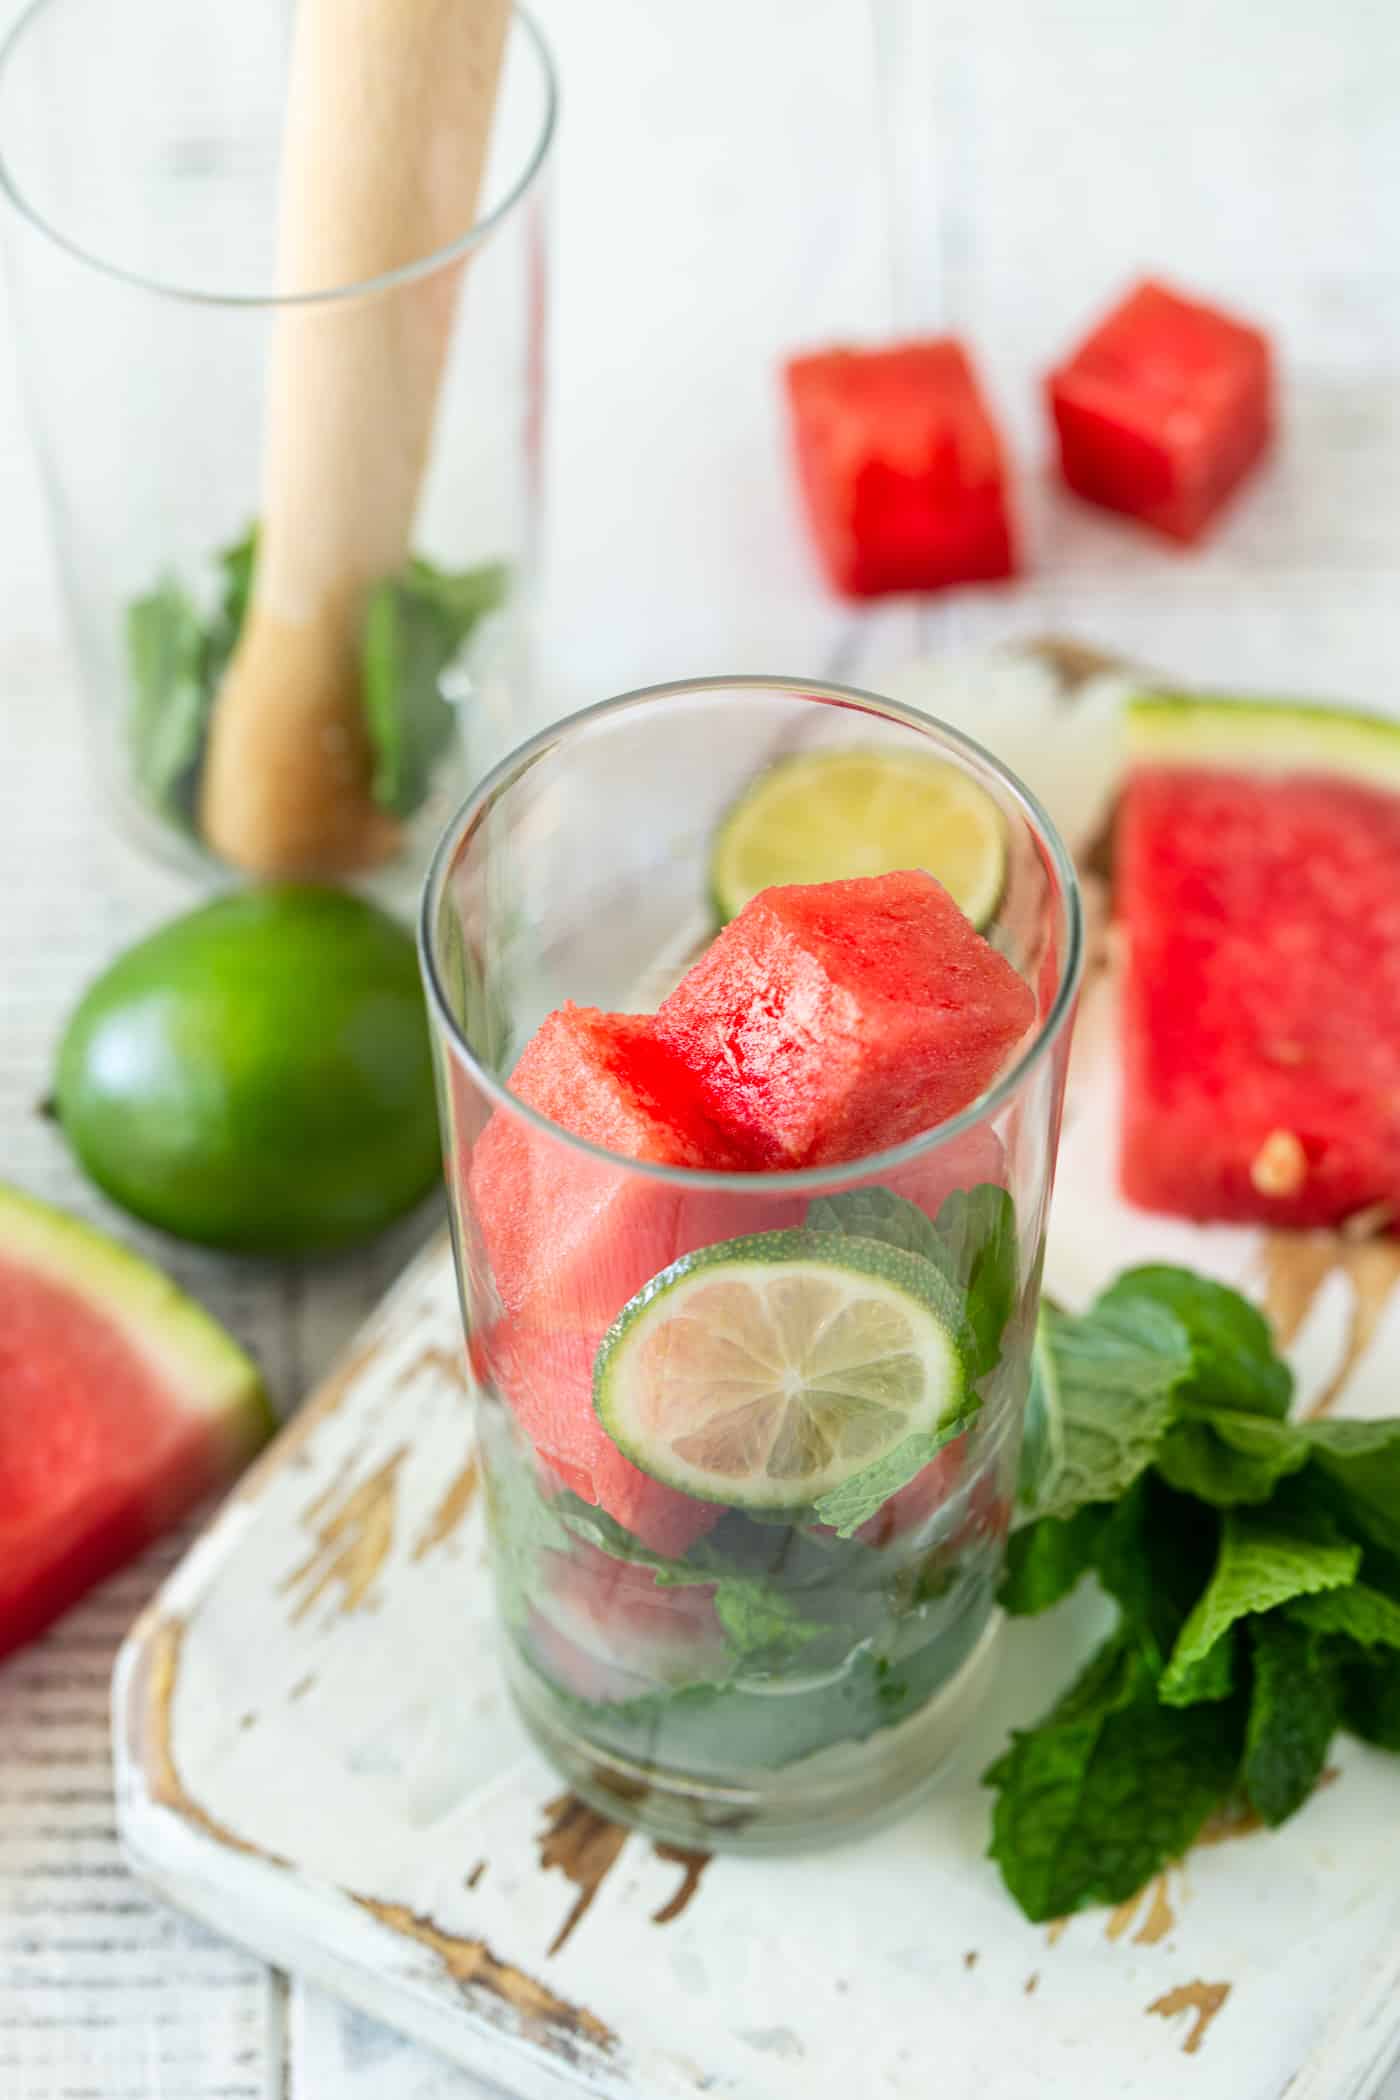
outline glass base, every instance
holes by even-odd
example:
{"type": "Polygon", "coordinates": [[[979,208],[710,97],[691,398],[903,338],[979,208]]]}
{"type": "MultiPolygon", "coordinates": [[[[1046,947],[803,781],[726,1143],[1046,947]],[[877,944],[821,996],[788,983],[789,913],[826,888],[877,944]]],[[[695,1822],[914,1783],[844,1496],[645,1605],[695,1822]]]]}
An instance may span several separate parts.
{"type": "Polygon", "coordinates": [[[590,1741],[572,1726],[544,1683],[506,1641],[502,1660],[513,1702],[532,1740],[580,1798],[604,1815],[672,1844],[742,1854],[770,1854],[811,1850],[860,1837],[901,1817],[923,1795],[948,1776],[967,1742],[996,1672],[1003,1625],[1001,1612],[995,1612],[957,1672],[916,1714],[860,1742],[837,1745],[745,1782],[724,1782],[637,1763],[590,1741]]]}

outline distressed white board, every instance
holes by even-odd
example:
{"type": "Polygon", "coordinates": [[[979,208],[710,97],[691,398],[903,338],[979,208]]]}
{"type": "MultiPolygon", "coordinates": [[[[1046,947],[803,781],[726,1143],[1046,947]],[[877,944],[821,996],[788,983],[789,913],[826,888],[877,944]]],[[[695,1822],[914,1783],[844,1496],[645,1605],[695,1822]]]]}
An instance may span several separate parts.
{"type": "MultiPolygon", "coordinates": [[[[1025,1925],[984,1857],[989,1804],[976,1779],[1010,1726],[1043,1710],[1101,1623],[1093,1602],[1011,1629],[992,1707],[953,1782],[893,1831],[823,1855],[776,1863],[677,1855],[582,1811],[522,1739],[497,1679],[470,1421],[449,1258],[439,1247],[409,1272],[339,1376],[273,1451],[160,1594],[123,1652],[117,1682],[119,1828],[138,1871],[194,1914],[528,2100],[582,2092],[628,2100],[828,2100],[858,2092],[925,2100],[934,2064],[943,2091],[1080,2100],[1084,2089],[1161,2100],[1188,2089],[1206,2100],[1368,2100],[1400,2039],[1400,1832],[1394,1761],[1344,1740],[1328,1783],[1283,1833],[1232,1832],[1194,1851],[1122,1912],[1082,1915],[1058,1933],[1025,1925]]],[[[1103,966],[1091,973],[1073,1073],[1048,1272],[1051,1287],[1075,1302],[1132,1259],[1191,1260],[1264,1297],[1287,1323],[1305,1407],[1343,1373],[1348,1412],[1393,1412],[1390,1366],[1400,1342],[1400,1250],[1192,1229],[1125,1210],[1112,1187],[1112,980],[1103,966]]],[[[1123,687],[1112,673],[1088,679],[1071,654],[926,674],[942,709],[1006,708],[1038,736],[1099,724],[1080,749],[1081,836],[1091,828],[1096,749],[1123,687]]]]}

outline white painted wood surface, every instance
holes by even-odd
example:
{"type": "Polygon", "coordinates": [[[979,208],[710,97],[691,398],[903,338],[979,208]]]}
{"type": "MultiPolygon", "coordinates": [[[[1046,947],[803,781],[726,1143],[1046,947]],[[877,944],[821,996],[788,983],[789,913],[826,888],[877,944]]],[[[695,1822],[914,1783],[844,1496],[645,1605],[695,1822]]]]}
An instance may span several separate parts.
{"type": "MultiPolygon", "coordinates": [[[[1367,2100],[1400,2041],[1400,1830],[1393,1759],[1339,1738],[1325,1785],[1282,1832],[1224,1826],[1122,1907],[1035,1929],[1014,1911],[984,1855],[990,1805],[977,1776],[1085,1661],[1109,1614],[1091,1595],[1046,1619],[1011,1627],[988,1704],[940,1790],[891,1831],[810,1859],[754,1860],[679,1854],[591,1817],[522,1738],[498,1677],[483,1526],[449,1255],[441,1246],[413,1267],[287,1453],[275,1449],[168,1583],[123,1650],[115,1689],[120,1828],[142,1876],[182,1905],[531,2100],[849,2100],[927,2100],[933,2047],[943,2093],[1076,2100],[1087,2090],[1130,2100],[1367,2100]]],[[[1111,981],[1096,975],[1076,1050],[1046,1284],[1073,1303],[1129,1261],[1187,1259],[1263,1295],[1274,1249],[1259,1231],[1195,1229],[1125,1210],[1107,1170],[1114,1110],[1111,981]]],[[[1336,1383],[1345,1413],[1389,1412],[1400,1329],[1399,1256],[1336,1242],[1336,1269],[1312,1279],[1291,1349],[1304,1409],[1336,1383]],[[1357,1280],[1349,1266],[1383,1266],[1376,1329],[1364,1350],[1351,1349],[1357,1280]]],[[[1048,725],[1065,712],[1053,681],[998,671],[991,681],[1048,725]]]]}
{"type": "MultiPolygon", "coordinates": [[[[539,0],[566,82],[558,189],[548,700],[559,708],[653,677],[738,668],[822,671],[877,682],[915,648],[1064,630],[1197,680],[1391,700],[1400,653],[1400,260],[1393,224],[1400,187],[1400,14],[1369,0],[1287,0],[1124,10],[1113,0],[878,0],[902,150],[882,153],[871,11],[854,0],[716,0],[704,10],[623,0],[539,0]],[[851,618],[822,594],[795,526],[773,380],[774,359],[793,344],[947,320],[973,335],[1024,462],[1023,503],[1036,569],[1022,586],[851,618]],[[1288,441],[1207,552],[1184,559],[1053,496],[1032,380],[1097,302],[1144,262],[1236,299],[1278,330],[1288,374],[1288,441]],[[885,208],[893,170],[897,193],[937,198],[941,218],[885,208]],[[908,142],[926,112],[928,147],[908,142]]],[[[113,1850],[104,1687],[118,1636],[174,1555],[170,1546],[106,1588],[41,1646],[0,1668],[0,2093],[40,2100],[467,2100],[474,2082],[153,1906],[127,1878],[113,1850]]],[[[102,958],[181,900],[105,836],[81,768],[82,738],[0,308],[0,1172],[111,1223],[35,1112],[63,1012],[102,958]]],[[[234,1267],[162,1246],[164,1258],[259,1350],[284,1404],[302,1392],[411,1248],[421,1222],[363,1260],[313,1272],[234,1267]]]]}

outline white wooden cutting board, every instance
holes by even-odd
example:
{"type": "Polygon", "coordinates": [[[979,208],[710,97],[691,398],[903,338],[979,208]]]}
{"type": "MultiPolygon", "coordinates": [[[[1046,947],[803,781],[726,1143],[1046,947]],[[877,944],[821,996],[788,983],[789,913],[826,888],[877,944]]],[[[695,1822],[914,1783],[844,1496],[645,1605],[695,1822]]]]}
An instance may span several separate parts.
{"type": "MultiPolygon", "coordinates": [[[[184,1909],[529,2100],[587,2092],[623,2100],[927,2100],[1124,2097],[1148,2100],[1369,2100],[1400,2043],[1400,1767],[1342,1738],[1326,1785],[1283,1832],[1223,1828],[1121,1911],[1088,1913],[1050,1931],[1024,1923],[985,1857],[989,1801],[976,1779],[1009,1727],[1041,1712],[1099,1629],[1092,1600],[1010,1630],[994,1706],[954,1781],[894,1830],[827,1854],[776,1863],[705,1857],[629,1835],[573,1801],[520,1735],[497,1677],[471,1417],[449,1253],[439,1245],[410,1270],[330,1383],[262,1462],[166,1585],[123,1649],[116,1684],[119,1828],[136,1869],[184,1909]]],[[[1350,1413],[1394,1412],[1400,1261],[1394,1247],[1192,1229],[1125,1211],[1112,1190],[1111,973],[1098,966],[1086,990],[1052,1232],[1049,1285],[1072,1301],[1141,1258],[1188,1259],[1265,1298],[1290,1340],[1304,1406],[1341,1399],[1350,1413]]],[[[1057,731],[1113,708],[1118,689],[1065,653],[997,668],[994,691],[1023,725],[1049,709],[1057,731]]],[[[967,688],[950,672],[924,696],[954,714],[967,688]]]]}

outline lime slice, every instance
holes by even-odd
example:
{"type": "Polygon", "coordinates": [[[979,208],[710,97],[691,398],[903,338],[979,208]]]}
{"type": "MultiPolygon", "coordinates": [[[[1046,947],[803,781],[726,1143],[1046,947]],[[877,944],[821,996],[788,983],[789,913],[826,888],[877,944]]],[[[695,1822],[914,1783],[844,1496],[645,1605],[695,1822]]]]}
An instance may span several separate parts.
{"type": "Polygon", "coordinates": [[[943,883],[973,925],[984,927],[996,910],[1004,886],[1007,857],[1006,825],[994,800],[958,766],[914,753],[850,749],[814,752],[785,760],[760,776],[726,815],[713,844],[710,867],[711,894],[720,923],[728,922],[758,891],[775,884],[822,882],[921,868],[943,883]]]}
{"type": "Polygon", "coordinates": [[[683,1493],[734,1506],[777,1511],[805,1507],[883,1460],[909,1437],[936,1435],[963,1411],[966,1387],[961,1299],[930,1262],[879,1241],[798,1228],[720,1243],[683,1258],[656,1277],[623,1309],[602,1343],[595,1366],[595,1407],[610,1437],[641,1470],[683,1493]]]}

